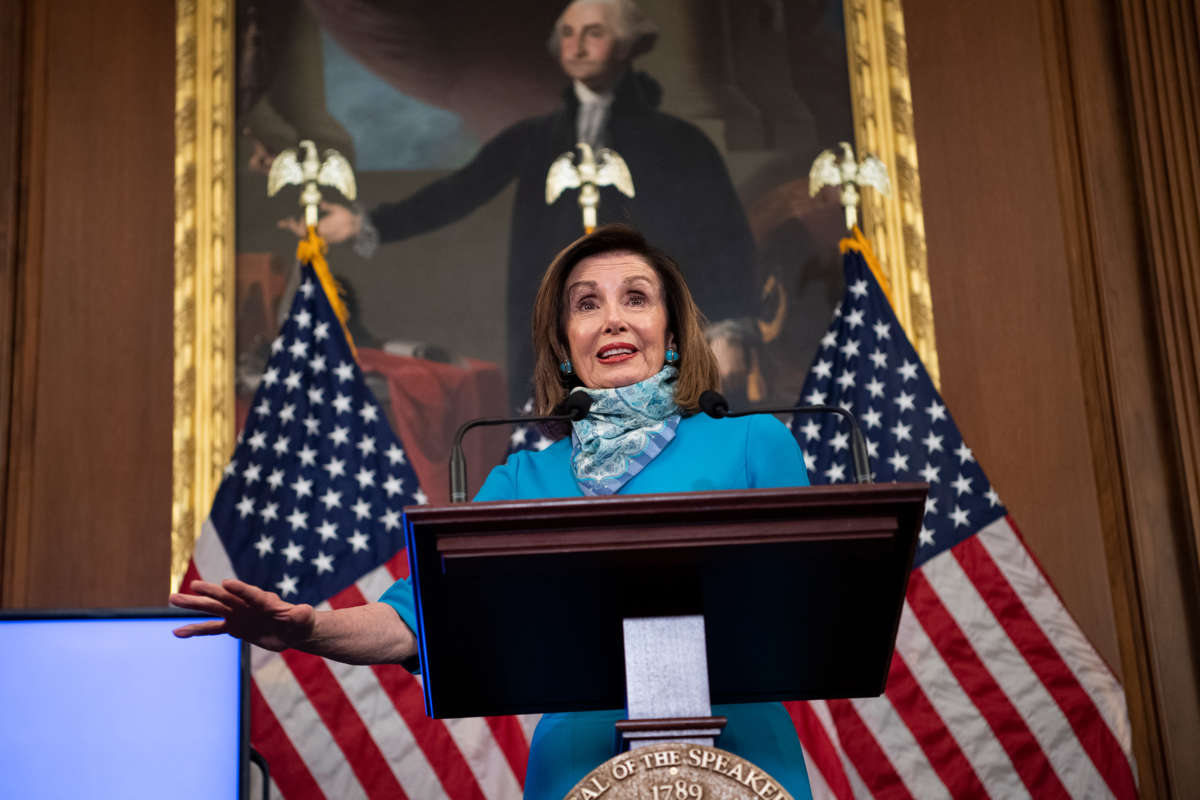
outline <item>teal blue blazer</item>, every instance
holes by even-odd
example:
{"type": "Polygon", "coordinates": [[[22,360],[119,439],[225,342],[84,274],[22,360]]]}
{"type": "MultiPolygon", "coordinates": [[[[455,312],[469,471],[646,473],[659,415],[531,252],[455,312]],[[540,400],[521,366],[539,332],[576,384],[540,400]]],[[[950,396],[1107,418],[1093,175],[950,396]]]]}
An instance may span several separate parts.
{"type": "MultiPolygon", "coordinates": [[[[809,484],[802,453],[787,427],[773,417],[762,415],[718,421],[700,413],[682,420],[671,443],[618,493],[639,494],[801,486],[809,484]]],[[[525,800],[560,800],[593,768],[615,755],[614,722],[625,717],[624,709],[608,711],[544,714],[534,733],[525,784],[525,800]]],[[[789,714],[779,702],[713,706],[713,712],[730,720],[716,745],[750,760],[782,784],[796,800],[807,800],[811,793],[799,741],[789,714]]],[[[474,500],[478,501],[571,497],[582,496],[570,468],[571,440],[567,436],[541,452],[521,451],[509,457],[505,464],[494,468],[474,500]]],[[[407,579],[396,582],[380,599],[393,606],[411,630],[417,630],[412,586],[407,579]]]]}

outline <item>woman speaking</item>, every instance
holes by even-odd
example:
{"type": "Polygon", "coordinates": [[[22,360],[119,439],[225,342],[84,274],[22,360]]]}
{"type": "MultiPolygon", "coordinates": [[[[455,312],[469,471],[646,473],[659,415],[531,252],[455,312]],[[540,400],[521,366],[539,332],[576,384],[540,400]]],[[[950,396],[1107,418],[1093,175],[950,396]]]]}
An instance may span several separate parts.
{"type": "MultiPolygon", "coordinates": [[[[562,250],[543,276],[533,310],[534,388],[538,414],[550,414],[573,392],[586,392],[593,400],[587,417],[551,432],[562,436],[542,452],[518,452],[490,473],[475,501],[799,486],[809,483],[800,450],[785,425],[768,415],[716,420],[698,412],[701,392],[718,388],[718,365],[703,336],[702,319],[677,265],[630,227],[604,226],[562,250]]],[[[178,628],[179,637],[229,633],[271,650],[294,648],[349,663],[400,663],[417,653],[415,605],[409,581],[397,581],[376,604],[319,612],[233,579],[218,585],[196,580],[190,587],[195,595],[172,594],[171,603],[222,617],[178,628]]],[[[533,736],[524,797],[561,799],[588,771],[614,755],[614,724],[625,713],[616,711],[544,714],[533,736]]],[[[712,713],[729,718],[718,745],[749,759],[781,783],[796,800],[811,796],[801,750],[790,716],[779,702],[715,706],[712,713]]]]}

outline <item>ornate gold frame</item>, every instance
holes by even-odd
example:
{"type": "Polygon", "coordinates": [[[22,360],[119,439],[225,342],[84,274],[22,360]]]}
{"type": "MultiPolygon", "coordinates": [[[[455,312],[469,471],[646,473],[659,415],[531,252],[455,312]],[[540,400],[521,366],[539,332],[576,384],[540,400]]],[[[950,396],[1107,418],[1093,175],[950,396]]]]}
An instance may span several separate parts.
{"type": "MultiPolygon", "coordinates": [[[[234,312],[233,199],[233,0],[177,0],[175,302],[175,357],[171,587],[178,586],[234,443],[233,402],[234,312]]],[[[904,32],[900,0],[844,0],[857,149],[874,153],[887,164],[894,191],[887,197],[864,190],[863,224],[892,286],[896,312],[936,383],[938,376],[904,32]]]]}

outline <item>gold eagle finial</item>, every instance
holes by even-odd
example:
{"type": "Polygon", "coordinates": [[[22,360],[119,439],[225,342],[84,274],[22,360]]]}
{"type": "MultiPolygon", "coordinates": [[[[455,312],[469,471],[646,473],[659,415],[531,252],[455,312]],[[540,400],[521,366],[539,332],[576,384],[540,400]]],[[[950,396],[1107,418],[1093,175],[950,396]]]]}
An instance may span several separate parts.
{"type": "Polygon", "coordinates": [[[824,186],[835,186],[841,188],[841,202],[844,207],[847,230],[852,229],[857,223],[857,207],[860,200],[858,186],[870,186],[885,195],[891,192],[886,167],[880,159],[870,154],[865,155],[861,161],[856,161],[853,147],[848,142],[839,142],[843,157],[840,162],[832,148],[821,152],[814,161],[809,174],[809,196],[815,196],[824,186]]]}
{"type": "Polygon", "coordinates": [[[549,167],[546,182],[546,203],[551,206],[566,189],[580,188],[578,203],[582,210],[583,225],[586,233],[591,233],[597,225],[597,209],[600,198],[598,187],[611,185],[630,198],[635,196],[633,180],[627,165],[619,154],[609,148],[602,148],[596,151],[587,143],[579,142],[576,147],[580,154],[577,161],[575,150],[569,151],[559,156],[549,167]]]}
{"type": "Polygon", "coordinates": [[[316,145],[310,139],[299,142],[299,148],[289,148],[279,153],[272,162],[268,176],[268,195],[273,196],[286,185],[304,185],[298,202],[305,208],[305,225],[316,226],[319,214],[319,204],[322,198],[318,185],[329,186],[336,189],[349,201],[356,200],[356,183],[352,167],[346,158],[334,149],[326,149],[322,160],[318,158],[316,145]],[[304,151],[304,159],[300,160],[298,149],[304,151]]]}

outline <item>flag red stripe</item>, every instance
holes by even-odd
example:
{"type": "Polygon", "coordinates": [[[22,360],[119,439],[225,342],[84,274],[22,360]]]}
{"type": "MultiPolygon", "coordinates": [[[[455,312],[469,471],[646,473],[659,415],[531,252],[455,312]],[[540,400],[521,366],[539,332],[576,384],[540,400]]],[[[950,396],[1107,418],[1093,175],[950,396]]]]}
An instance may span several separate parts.
{"type": "Polygon", "coordinates": [[[932,588],[921,570],[915,570],[910,576],[908,599],[915,615],[959,683],[991,727],[1001,745],[1008,754],[1021,780],[1033,795],[1040,798],[1058,797],[1067,798],[1068,794],[1044,753],[1017,710],[996,682],[968,640],[932,588]]]}
{"type": "Polygon", "coordinates": [[[326,726],[368,796],[374,797],[403,798],[407,797],[371,734],[324,660],[316,656],[294,650],[284,650],[281,655],[312,706],[326,726]]]}
{"type": "MultiPolygon", "coordinates": [[[[485,800],[485,796],[464,756],[447,729],[440,721],[431,719],[426,714],[421,686],[405,669],[396,665],[377,665],[372,667],[376,678],[384,689],[425,755],[448,795],[456,800],[485,800]]],[[[329,600],[334,609],[362,605],[367,602],[356,586],[352,585],[329,600]]]]}
{"type": "Polygon", "coordinates": [[[791,716],[802,745],[809,755],[812,762],[816,765],[829,788],[839,800],[854,800],[853,791],[840,758],[823,725],[807,702],[785,702],[784,705],[791,716]]]}
{"type": "Polygon", "coordinates": [[[1132,771],[1121,747],[1091,698],[1076,679],[981,543],[972,536],[951,551],[1027,663],[1053,697],[1072,727],[1081,745],[1117,798],[1136,798],[1137,792],[1132,771]]]}
{"type": "Polygon", "coordinates": [[[919,743],[930,764],[949,790],[952,797],[985,797],[987,794],[975,771],[938,713],[900,655],[895,653],[890,669],[885,694],[901,719],[919,743]]]}
{"type": "Polygon", "coordinates": [[[529,746],[522,728],[518,720],[512,716],[497,716],[484,718],[515,776],[519,786],[524,787],[527,766],[529,755],[529,746]]]}
{"type": "Polygon", "coordinates": [[[911,800],[912,796],[877,741],[873,733],[864,722],[850,701],[842,699],[827,701],[844,751],[854,764],[860,776],[876,798],[903,798],[911,800]]]}
{"type": "Polygon", "coordinates": [[[192,581],[202,578],[195,565],[194,560],[189,559],[188,567],[177,590],[182,593],[192,594],[189,587],[192,581]]]}
{"type": "Polygon", "coordinates": [[[324,794],[258,688],[253,679],[250,683],[250,738],[252,746],[262,755],[270,770],[270,779],[284,797],[322,798],[324,794]]]}
{"type": "Polygon", "coordinates": [[[410,569],[406,549],[402,549],[386,562],[386,567],[392,575],[395,580],[398,580],[409,577],[410,569]]]}

